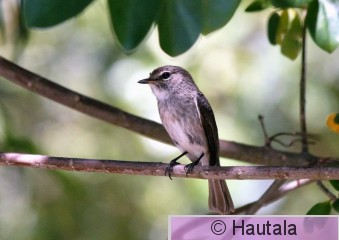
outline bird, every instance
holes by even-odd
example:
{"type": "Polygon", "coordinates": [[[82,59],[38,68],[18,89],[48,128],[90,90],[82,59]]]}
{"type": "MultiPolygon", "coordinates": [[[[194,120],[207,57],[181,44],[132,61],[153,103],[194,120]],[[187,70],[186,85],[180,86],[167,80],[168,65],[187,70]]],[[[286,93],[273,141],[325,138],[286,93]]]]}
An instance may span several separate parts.
{"type": "MultiPolygon", "coordinates": [[[[218,131],[213,111],[207,99],[198,88],[189,72],[178,66],[166,65],[153,70],[148,78],[137,81],[141,84],[148,84],[157,100],[158,109],[161,121],[164,127],[175,145],[182,153],[171,161],[168,165],[165,172],[170,178],[174,167],[178,164],[178,160],[185,155],[193,162],[184,167],[186,174],[191,173],[196,165],[209,166],[220,166],[219,155],[219,144],[218,131]]],[[[224,215],[234,212],[234,205],[225,180],[213,179],[208,179],[209,191],[209,208],[212,213],[224,215]]]]}

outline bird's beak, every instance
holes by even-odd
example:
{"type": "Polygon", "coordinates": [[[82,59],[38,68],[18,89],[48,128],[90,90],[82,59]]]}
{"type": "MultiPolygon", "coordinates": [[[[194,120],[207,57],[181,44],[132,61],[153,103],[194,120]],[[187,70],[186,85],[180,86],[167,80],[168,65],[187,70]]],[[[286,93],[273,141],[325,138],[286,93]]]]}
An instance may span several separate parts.
{"type": "Polygon", "coordinates": [[[143,80],[139,80],[138,83],[143,84],[148,84],[150,80],[151,79],[141,79],[143,80]]]}

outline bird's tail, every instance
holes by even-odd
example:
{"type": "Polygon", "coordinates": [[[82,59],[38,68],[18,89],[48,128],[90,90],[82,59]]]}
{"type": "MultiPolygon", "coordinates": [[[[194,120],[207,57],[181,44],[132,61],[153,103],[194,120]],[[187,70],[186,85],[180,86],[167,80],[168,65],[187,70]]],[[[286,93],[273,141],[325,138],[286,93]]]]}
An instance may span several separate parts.
{"type": "Polygon", "coordinates": [[[210,211],[218,213],[223,215],[228,214],[231,212],[234,212],[234,207],[232,199],[225,180],[216,180],[212,179],[214,180],[208,180],[209,182],[209,207],[210,211]]]}

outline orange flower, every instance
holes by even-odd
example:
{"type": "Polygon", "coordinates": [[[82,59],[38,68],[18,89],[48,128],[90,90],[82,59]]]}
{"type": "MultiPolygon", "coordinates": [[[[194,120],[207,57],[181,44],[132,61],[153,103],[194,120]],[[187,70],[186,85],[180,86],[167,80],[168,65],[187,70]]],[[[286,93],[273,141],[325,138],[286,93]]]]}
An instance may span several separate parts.
{"type": "Polygon", "coordinates": [[[329,128],[334,132],[339,133],[339,113],[333,113],[329,115],[328,116],[326,122],[326,123],[328,127],[329,128]]]}

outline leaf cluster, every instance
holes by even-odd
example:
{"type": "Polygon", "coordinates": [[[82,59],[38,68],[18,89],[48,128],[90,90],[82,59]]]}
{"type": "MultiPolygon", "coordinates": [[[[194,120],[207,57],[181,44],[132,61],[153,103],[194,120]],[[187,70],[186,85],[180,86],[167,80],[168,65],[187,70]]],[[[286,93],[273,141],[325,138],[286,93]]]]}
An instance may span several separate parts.
{"type": "MultiPolygon", "coordinates": [[[[230,21],[240,4],[240,0],[217,0],[213,1],[179,0],[166,0],[162,1],[152,0],[139,1],[135,0],[107,0],[107,8],[114,37],[125,53],[130,53],[136,50],[148,37],[155,29],[158,33],[160,46],[164,52],[171,56],[178,56],[190,49],[201,35],[207,35],[223,27],[230,21]]],[[[255,12],[270,8],[271,12],[268,18],[267,30],[269,43],[280,46],[282,54],[291,59],[295,59],[300,54],[303,28],[307,28],[315,43],[322,49],[330,53],[334,51],[339,45],[339,1],[331,0],[255,0],[246,8],[245,12],[255,12]]],[[[91,4],[93,0],[68,1],[64,0],[21,0],[19,8],[19,29],[27,39],[27,29],[52,27],[79,15],[91,4]]],[[[4,10],[0,7],[0,29],[1,37],[4,38],[6,25],[3,15],[4,10]]]]}
{"type": "Polygon", "coordinates": [[[339,46],[339,2],[334,0],[300,0],[296,1],[292,0],[254,0],[246,9],[247,12],[254,12],[263,10],[268,8],[273,9],[269,17],[267,27],[267,31],[269,42],[273,45],[279,45],[281,49],[282,54],[293,60],[298,56],[301,50],[301,45],[303,33],[303,27],[307,28],[314,42],[322,49],[330,53],[334,51],[339,46]]]}
{"type": "MultiPolygon", "coordinates": [[[[172,56],[178,55],[188,50],[196,41],[200,34],[206,35],[224,26],[232,17],[241,0],[191,1],[193,0],[166,0],[162,1],[154,0],[146,0],[142,1],[132,0],[108,0],[108,10],[114,35],[126,53],[130,53],[138,47],[157,26],[159,37],[159,42],[162,49],[168,54],[172,56]]],[[[22,0],[21,11],[26,24],[30,28],[40,28],[51,27],[74,17],[83,11],[93,0],[80,0],[71,2],[64,0],[22,0]]]]}

